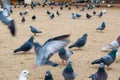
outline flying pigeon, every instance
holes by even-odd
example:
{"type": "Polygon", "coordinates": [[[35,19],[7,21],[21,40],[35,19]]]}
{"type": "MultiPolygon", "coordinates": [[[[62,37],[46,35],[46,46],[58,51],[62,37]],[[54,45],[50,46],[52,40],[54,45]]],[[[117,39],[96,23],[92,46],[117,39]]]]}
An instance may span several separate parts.
{"type": "Polygon", "coordinates": [[[83,47],[86,43],[87,42],[87,38],[88,34],[84,34],[82,37],[78,38],[76,42],[73,44],[69,46],[69,48],[78,47],[79,48],[83,47]]]}
{"type": "Polygon", "coordinates": [[[47,10],[47,14],[50,15],[51,13],[51,12],[47,10]]]}
{"type": "Polygon", "coordinates": [[[88,77],[91,78],[93,80],[107,80],[108,76],[108,75],[104,68],[104,63],[100,63],[100,65],[98,71],[90,76],[88,77]]]}
{"type": "Polygon", "coordinates": [[[100,58],[96,60],[95,60],[91,63],[92,65],[96,64],[105,63],[103,64],[107,65],[108,68],[115,60],[116,59],[116,55],[117,49],[113,49],[112,51],[100,58]]]}
{"type": "Polygon", "coordinates": [[[102,49],[102,51],[105,51],[109,49],[118,49],[120,46],[120,37],[119,35],[117,39],[112,41],[111,43],[106,46],[105,45],[102,49]]]}
{"type": "Polygon", "coordinates": [[[59,65],[55,63],[48,60],[53,56],[51,55],[53,55],[62,48],[66,46],[69,42],[70,41],[65,38],[67,38],[71,35],[60,35],[62,36],[58,36],[53,38],[48,39],[42,46],[43,47],[38,46],[40,45],[34,44],[35,48],[34,48],[36,55],[36,66],[45,65],[50,65],[55,67],[59,65]]]}
{"type": "Polygon", "coordinates": [[[45,75],[45,79],[43,80],[54,80],[50,71],[48,70],[47,70],[45,75]]]}
{"type": "Polygon", "coordinates": [[[24,22],[26,21],[24,15],[21,20],[21,22],[25,23],[24,22]]]}
{"type": "Polygon", "coordinates": [[[105,28],[106,27],[105,22],[102,22],[96,29],[96,30],[100,30],[102,32],[105,28]]]}
{"type": "Polygon", "coordinates": [[[26,41],[23,45],[18,48],[14,50],[14,53],[23,51],[26,52],[30,50],[32,48],[33,44],[34,37],[32,37],[34,36],[30,37],[28,41],[26,41]]]}
{"type": "Polygon", "coordinates": [[[0,19],[2,22],[3,23],[8,26],[8,28],[13,36],[15,36],[16,32],[15,24],[14,20],[10,17],[11,11],[10,0],[2,0],[3,8],[5,9],[0,9],[0,19]]]}
{"type": "Polygon", "coordinates": [[[20,74],[18,80],[27,80],[27,78],[29,74],[30,73],[26,70],[23,70],[20,74]]]}
{"type": "Polygon", "coordinates": [[[49,17],[52,19],[55,17],[54,13],[51,13],[53,14],[49,17]]]}
{"type": "Polygon", "coordinates": [[[59,17],[60,15],[59,11],[58,10],[56,13],[59,17]]]}
{"type": "Polygon", "coordinates": [[[34,14],[32,17],[32,20],[35,20],[36,18],[36,16],[34,14]]]}
{"type": "Polygon", "coordinates": [[[73,68],[72,67],[72,61],[69,61],[65,68],[62,70],[62,74],[65,80],[75,80],[76,76],[76,74],[73,68]]]}
{"type": "Polygon", "coordinates": [[[69,58],[73,53],[73,52],[64,48],[60,49],[60,50],[58,54],[61,59],[62,59],[62,63],[64,64],[64,60],[67,62],[69,58]]]}
{"type": "Polygon", "coordinates": [[[86,13],[86,18],[89,19],[92,17],[90,14],[86,13]]]}
{"type": "Polygon", "coordinates": [[[41,31],[36,28],[32,26],[30,26],[30,29],[32,33],[34,33],[35,36],[36,34],[37,33],[41,33],[41,31]]]}

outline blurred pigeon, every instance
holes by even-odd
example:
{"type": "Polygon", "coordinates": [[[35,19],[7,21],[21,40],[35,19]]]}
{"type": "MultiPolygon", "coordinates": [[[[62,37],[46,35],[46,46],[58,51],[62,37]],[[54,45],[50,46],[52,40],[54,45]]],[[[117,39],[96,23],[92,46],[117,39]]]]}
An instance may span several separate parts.
{"type": "Polygon", "coordinates": [[[50,71],[48,70],[47,70],[45,75],[45,79],[43,80],[54,80],[50,71]]]}
{"type": "Polygon", "coordinates": [[[36,18],[36,16],[34,14],[32,17],[32,20],[35,20],[36,18]]]}
{"type": "Polygon", "coordinates": [[[92,17],[90,14],[86,13],[86,18],[89,19],[92,17]]]}
{"type": "Polygon", "coordinates": [[[107,9],[105,9],[101,11],[103,12],[101,13],[105,14],[107,11],[107,9]]]}
{"type": "Polygon", "coordinates": [[[49,17],[52,19],[55,17],[54,13],[51,13],[53,14],[49,17]]]}
{"type": "Polygon", "coordinates": [[[26,21],[24,15],[21,20],[21,22],[25,23],[24,22],[26,21]]]}
{"type": "Polygon", "coordinates": [[[4,10],[2,9],[0,9],[0,19],[2,22],[3,23],[8,26],[9,29],[12,35],[15,36],[16,32],[15,24],[13,19],[10,17],[9,17],[11,13],[11,11],[10,0],[2,0],[2,2],[4,10]]]}
{"type": "Polygon", "coordinates": [[[62,74],[65,80],[74,80],[76,76],[76,74],[73,68],[72,67],[72,61],[69,61],[66,67],[63,69],[62,74]]]}
{"type": "Polygon", "coordinates": [[[51,13],[51,12],[47,10],[47,14],[50,15],[51,13]]]}
{"type": "Polygon", "coordinates": [[[96,15],[96,11],[93,11],[93,15],[96,15]]]}
{"type": "Polygon", "coordinates": [[[82,37],[78,38],[76,42],[73,44],[69,46],[69,48],[78,47],[79,48],[83,47],[86,43],[87,42],[87,38],[88,34],[84,34],[82,37]]]}
{"type": "Polygon", "coordinates": [[[103,63],[108,66],[106,67],[108,67],[115,61],[116,57],[116,55],[117,49],[113,49],[113,50],[106,55],[105,55],[99,59],[95,60],[91,63],[92,65],[97,64],[103,63]]]}
{"type": "Polygon", "coordinates": [[[20,74],[18,80],[27,80],[27,78],[29,74],[30,73],[26,70],[23,70],[20,74]]]}
{"type": "Polygon", "coordinates": [[[60,14],[58,10],[56,13],[59,17],[60,14]]]}
{"type": "Polygon", "coordinates": [[[120,47],[120,37],[119,35],[117,39],[113,41],[109,44],[101,49],[103,50],[101,51],[105,51],[109,49],[116,49],[120,47]]]}
{"type": "Polygon", "coordinates": [[[14,53],[22,51],[26,52],[31,50],[31,49],[33,45],[33,41],[34,37],[32,37],[34,36],[30,37],[28,41],[26,41],[23,45],[18,48],[14,50],[14,53]]]}
{"type": "Polygon", "coordinates": [[[65,48],[61,48],[63,49],[60,49],[59,53],[58,53],[60,58],[62,59],[62,63],[64,64],[64,60],[67,62],[69,58],[73,53],[72,51],[68,50],[65,49],[65,48]]]}
{"type": "Polygon", "coordinates": [[[102,17],[103,14],[102,11],[98,14],[97,15],[98,17],[102,17]]]}
{"type": "Polygon", "coordinates": [[[107,80],[108,76],[104,68],[104,63],[100,63],[100,65],[98,71],[90,76],[88,77],[91,78],[93,80],[107,80]]]}
{"type": "Polygon", "coordinates": [[[36,34],[37,33],[41,33],[41,31],[36,28],[32,26],[30,26],[30,29],[32,33],[34,33],[35,36],[36,34]]]}
{"type": "Polygon", "coordinates": [[[100,30],[102,32],[105,28],[106,27],[105,22],[102,22],[96,29],[96,30],[100,30]]]}
{"type": "Polygon", "coordinates": [[[36,55],[36,66],[45,65],[50,65],[55,67],[59,65],[58,64],[50,61],[49,60],[52,56],[53,55],[62,48],[66,46],[69,42],[70,41],[65,38],[67,38],[71,35],[60,35],[62,36],[58,36],[53,38],[48,39],[43,45],[42,47],[38,46],[40,45],[34,44],[35,48],[34,48],[36,55]]]}
{"type": "Polygon", "coordinates": [[[85,9],[86,8],[81,8],[80,11],[84,11],[85,9]]]}

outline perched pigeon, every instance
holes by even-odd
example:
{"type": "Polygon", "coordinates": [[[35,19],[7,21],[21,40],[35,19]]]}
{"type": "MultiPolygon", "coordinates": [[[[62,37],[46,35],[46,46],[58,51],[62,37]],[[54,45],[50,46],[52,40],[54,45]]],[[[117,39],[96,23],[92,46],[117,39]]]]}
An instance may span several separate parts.
{"type": "Polygon", "coordinates": [[[74,80],[76,76],[76,74],[73,68],[72,67],[72,61],[69,61],[66,67],[63,69],[62,74],[65,80],[74,80]]]}
{"type": "Polygon", "coordinates": [[[86,43],[87,42],[87,38],[88,34],[84,34],[82,37],[78,38],[76,42],[73,44],[69,46],[69,48],[78,47],[79,48],[83,47],[86,43]]]}
{"type": "Polygon", "coordinates": [[[34,14],[32,17],[32,20],[35,20],[36,18],[36,16],[34,14]]]}
{"type": "Polygon", "coordinates": [[[92,17],[90,14],[86,13],[86,18],[89,19],[92,17]]]}
{"type": "Polygon", "coordinates": [[[108,76],[107,73],[104,68],[104,63],[100,63],[100,65],[98,71],[90,76],[88,77],[91,78],[93,80],[107,80],[108,76]]]}
{"type": "Polygon", "coordinates": [[[98,17],[102,17],[103,14],[102,11],[98,14],[97,15],[98,17]]]}
{"type": "Polygon", "coordinates": [[[21,20],[21,22],[25,23],[24,22],[26,21],[24,15],[21,20]]]}
{"type": "Polygon", "coordinates": [[[96,30],[100,30],[102,32],[105,28],[106,27],[105,22],[102,22],[96,29],[96,30]]]}
{"type": "Polygon", "coordinates": [[[73,53],[72,51],[68,50],[65,49],[65,48],[61,48],[63,49],[60,49],[59,53],[58,53],[60,58],[62,59],[62,63],[64,63],[64,60],[67,62],[69,58],[73,53]]]}
{"type": "Polygon", "coordinates": [[[52,19],[55,17],[54,13],[51,13],[53,14],[49,17],[52,19]]]}
{"type": "Polygon", "coordinates": [[[97,64],[103,63],[108,66],[106,67],[108,67],[115,61],[116,57],[116,55],[117,49],[113,49],[113,50],[106,55],[105,55],[99,59],[95,60],[91,63],[92,65],[97,64]]]}
{"type": "Polygon", "coordinates": [[[14,20],[10,17],[11,11],[10,0],[2,0],[2,2],[4,10],[2,9],[0,9],[0,19],[2,22],[3,23],[8,26],[9,29],[12,35],[15,36],[16,32],[15,24],[14,20]]]}
{"type": "Polygon", "coordinates": [[[56,13],[59,17],[60,15],[59,11],[58,10],[56,13]]]}
{"type": "Polygon", "coordinates": [[[47,70],[45,75],[45,79],[43,80],[54,80],[50,71],[48,70],[47,70]]]}
{"type": "Polygon", "coordinates": [[[36,28],[32,26],[30,26],[30,29],[32,33],[34,33],[35,36],[36,34],[37,33],[41,33],[41,31],[36,28]]]}
{"type": "Polygon", "coordinates": [[[14,50],[14,53],[22,51],[26,52],[30,50],[31,49],[33,45],[33,41],[34,37],[32,37],[34,36],[30,37],[28,41],[26,41],[23,45],[18,48],[14,50]]]}
{"type": "Polygon", "coordinates": [[[55,63],[48,60],[53,56],[51,55],[53,55],[62,48],[66,46],[69,42],[70,41],[65,38],[67,38],[71,35],[60,35],[62,36],[58,36],[53,38],[48,39],[43,45],[42,47],[38,46],[40,45],[34,44],[35,48],[34,48],[36,55],[36,66],[45,65],[50,65],[56,67],[54,66],[58,66],[59,65],[55,63]]]}
{"type": "Polygon", "coordinates": [[[47,14],[50,15],[51,13],[51,12],[47,10],[47,14]]]}
{"type": "Polygon", "coordinates": [[[29,74],[30,73],[26,70],[23,70],[20,74],[18,80],[27,80],[27,78],[29,74]]]}

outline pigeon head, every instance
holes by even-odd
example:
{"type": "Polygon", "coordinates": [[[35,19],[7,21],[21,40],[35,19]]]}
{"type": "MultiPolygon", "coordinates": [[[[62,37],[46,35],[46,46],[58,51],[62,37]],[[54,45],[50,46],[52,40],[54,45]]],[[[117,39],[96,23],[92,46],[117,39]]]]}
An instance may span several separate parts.
{"type": "Polygon", "coordinates": [[[68,73],[72,73],[73,71],[72,65],[72,61],[69,61],[65,69],[65,72],[68,73]]]}
{"type": "Polygon", "coordinates": [[[52,74],[51,74],[49,70],[47,70],[45,75],[45,79],[43,80],[53,80],[52,74]]]}
{"type": "Polygon", "coordinates": [[[29,72],[26,70],[24,70],[20,73],[19,78],[18,80],[26,80],[27,76],[28,78],[29,72]]]}

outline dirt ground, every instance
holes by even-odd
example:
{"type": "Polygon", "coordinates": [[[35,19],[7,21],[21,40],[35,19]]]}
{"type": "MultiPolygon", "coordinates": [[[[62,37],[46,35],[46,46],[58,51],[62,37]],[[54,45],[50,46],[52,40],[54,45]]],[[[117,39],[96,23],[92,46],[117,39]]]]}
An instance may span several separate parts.
{"type": "MultiPolygon", "coordinates": [[[[50,70],[53,76],[54,80],[64,80],[64,79],[61,73],[63,68],[66,67],[61,64],[61,59],[59,58],[58,54],[55,54],[50,60],[60,64],[58,67],[45,66],[41,66],[35,69],[33,69],[33,64],[35,64],[35,58],[34,49],[33,47],[29,54],[29,52],[25,54],[21,53],[19,54],[13,55],[13,51],[21,45],[26,41],[33,35],[30,31],[29,27],[31,24],[43,32],[41,33],[36,36],[34,41],[36,41],[42,44],[49,38],[64,34],[70,34],[70,43],[66,48],[73,43],[74,43],[77,38],[81,37],[84,33],[88,34],[87,44],[80,50],[77,48],[70,49],[75,53],[71,56],[70,60],[74,61],[73,62],[73,67],[76,72],[77,75],[75,80],[92,80],[87,77],[96,72],[99,66],[100,65],[91,65],[91,62],[96,59],[108,53],[109,52],[102,52],[101,49],[104,46],[117,38],[120,34],[120,8],[108,8],[108,9],[107,13],[100,18],[96,17],[98,16],[93,16],[90,20],[86,19],[85,14],[88,13],[92,15],[93,10],[97,11],[95,12],[101,12],[99,11],[106,9],[104,8],[96,8],[92,10],[86,10],[82,12],[80,10],[81,6],[78,10],[74,6],[70,11],[65,8],[61,11],[57,6],[52,10],[48,7],[43,8],[39,6],[38,6],[33,10],[29,7],[23,8],[23,6],[19,7],[21,8],[14,8],[13,6],[13,14],[11,14],[11,17],[14,18],[16,25],[17,31],[17,35],[14,37],[12,37],[7,28],[4,24],[0,22],[1,27],[0,28],[0,35],[1,33],[0,42],[0,80],[17,80],[19,75],[21,71],[25,69],[28,70],[31,75],[28,78],[28,80],[44,80],[44,78],[46,70],[50,70]],[[52,21],[46,13],[47,10],[49,10],[53,13],[56,13],[57,9],[62,14],[59,16],[55,15],[55,17],[52,21]],[[105,21],[106,25],[106,27],[103,33],[96,31],[96,27],[103,21],[105,21]],[[26,21],[25,23],[21,23],[21,18],[23,18],[19,16],[19,12],[22,11],[27,10],[28,8],[29,12],[25,17],[26,21]],[[81,14],[82,16],[81,18],[74,20],[70,17],[72,12],[81,14]],[[37,17],[36,21],[32,21],[31,17],[34,13],[37,17]]],[[[106,69],[106,70],[108,74],[108,80],[117,80],[120,75],[120,57],[117,57],[115,62],[110,66],[111,70],[106,69]]]]}

